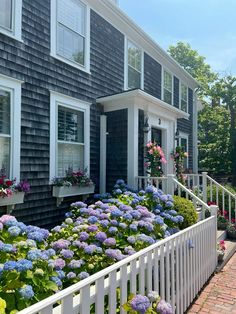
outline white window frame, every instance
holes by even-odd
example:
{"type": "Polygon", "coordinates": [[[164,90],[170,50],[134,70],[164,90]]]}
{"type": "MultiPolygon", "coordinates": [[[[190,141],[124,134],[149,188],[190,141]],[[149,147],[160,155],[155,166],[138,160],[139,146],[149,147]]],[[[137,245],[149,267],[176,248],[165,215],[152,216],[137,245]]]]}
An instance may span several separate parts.
{"type": "Polygon", "coordinates": [[[187,159],[186,157],[187,161],[187,169],[189,166],[189,134],[182,132],[180,132],[179,135],[179,146],[181,146],[181,139],[186,139],[187,145],[187,151],[186,151],[188,155],[187,159]]]}
{"type": "Polygon", "coordinates": [[[189,102],[188,100],[189,96],[188,85],[184,83],[181,81],[180,80],[179,87],[179,96],[180,94],[179,101],[179,109],[187,113],[189,112],[189,102]],[[182,85],[184,85],[187,89],[187,111],[182,110],[182,85]]]}
{"type": "Polygon", "coordinates": [[[135,46],[141,51],[141,72],[140,85],[139,89],[144,89],[144,50],[132,40],[127,37],[125,37],[125,43],[124,47],[125,51],[124,52],[124,90],[128,90],[130,89],[128,86],[128,42],[132,43],[135,46]]]}
{"type": "Polygon", "coordinates": [[[22,0],[12,0],[12,29],[8,29],[3,27],[4,26],[0,26],[0,33],[4,34],[8,36],[17,40],[22,41],[22,0]]]}
{"type": "Polygon", "coordinates": [[[172,86],[171,97],[171,104],[167,103],[167,104],[172,105],[174,104],[174,76],[169,70],[162,66],[162,93],[161,97],[162,101],[164,101],[166,103],[164,99],[164,74],[165,72],[169,74],[171,77],[172,86]]]}
{"type": "Polygon", "coordinates": [[[55,58],[74,67],[87,73],[91,74],[90,71],[90,8],[88,4],[84,1],[78,0],[86,7],[86,11],[85,34],[85,47],[84,62],[84,66],[65,58],[64,57],[57,54],[57,1],[60,1],[58,0],[51,0],[51,38],[50,42],[51,48],[50,55],[55,58]]]}
{"type": "Polygon", "coordinates": [[[74,110],[81,111],[85,112],[84,113],[84,169],[87,169],[87,174],[90,175],[90,108],[91,104],[69,96],[52,91],[50,91],[50,175],[49,173],[50,182],[51,184],[52,179],[56,177],[57,169],[57,153],[58,147],[57,149],[58,137],[58,106],[60,106],[74,110]]]}
{"type": "Polygon", "coordinates": [[[10,179],[16,179],[19,183],[20,179],[20,164],[21,130],[21,84],[24,82],[5,76],[0,74],[0,89],[6,90],[6,91],[10,92],[11,96],[10,97],[11,101],[10,106],[10,112],[11,116],[10,121],[10,136],[11,140],[10,149],[10,179]]]}

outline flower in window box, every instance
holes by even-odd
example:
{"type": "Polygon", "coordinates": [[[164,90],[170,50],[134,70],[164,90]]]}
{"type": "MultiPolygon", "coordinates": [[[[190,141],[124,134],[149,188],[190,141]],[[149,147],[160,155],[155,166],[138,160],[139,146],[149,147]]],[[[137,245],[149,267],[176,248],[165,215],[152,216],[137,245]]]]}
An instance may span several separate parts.
{"type": "Polygon", "coordinates": [[[28,193],[30,190],[30,185],[26,180],[22,181],[17,184],[16,183],[16,179],[12,180],[8,179],[5,174],[3,169],[1,169],[0,172],[0,198],[8,197],[13,195],[14,192],[21,192],[28,193]]]}
{"type": "Polygon", "coordinates": [[[89,186],[93,185],[93,183],[86,173],[87,171],[86,169],[83,171],[79,169],[78,171],[73,171],[70,167],[66,172],[66,173],[65,177],[57,177],[52,180],[53,185],[56,186],[89,186]]]}

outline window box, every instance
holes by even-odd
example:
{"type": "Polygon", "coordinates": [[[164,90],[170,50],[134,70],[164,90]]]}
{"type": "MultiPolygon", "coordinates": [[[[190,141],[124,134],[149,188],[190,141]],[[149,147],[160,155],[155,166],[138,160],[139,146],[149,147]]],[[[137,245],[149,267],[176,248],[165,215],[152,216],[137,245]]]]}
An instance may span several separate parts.
{"type": "Polygon", "coordinates": [[[0,198],[0,207],[5,206],[7,206],[7,214],[10,214],[11,212],[14,208],[16,204],[22,204],[24,202],[24,198],[25,192],[20,192],[14,191],[12,195],[10,195],[7,197],[0,198]]]}
{"type": "Polygon", "coordinates": [[[82,195],[86,195],[93,194],[95,189],[95,185],[93,183],[92,185],[86,186],[53,186],[53,197],[56,197],[57,199],[57,208],[61,204],[64,198],[64,197],[68,197],[82,195]]]}

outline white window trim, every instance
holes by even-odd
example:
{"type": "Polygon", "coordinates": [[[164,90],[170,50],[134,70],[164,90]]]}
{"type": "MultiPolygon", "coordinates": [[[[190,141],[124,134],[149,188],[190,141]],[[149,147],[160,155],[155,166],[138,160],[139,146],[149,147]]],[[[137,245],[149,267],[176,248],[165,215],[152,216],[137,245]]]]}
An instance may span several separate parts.
{"type": "Polygon", "coordinates": [[[188,155],[187,160],[187,169],[189,166],[189,134],[183,132],[179,132],[179,147],[181,144],[181,139],[186,139],[187,143],[187,151],[186,151],[188,155]]]}
{"type": "Polygon", "coordinates": [[[51,183],[52,179],[56,177],[57,157],[57,148],[58,136],[57,138],[58,132],[57,128],[58,120],[58,105],[75,110],[79,110],[84,112],[84,126],[85,124],[84,133],[84,168],[87,169],[87,174],[90,175],[90,108],[91,104],[69,96],[52,91],[50,91],[50,171],[49,178],[51,183]]]}
{"type": "Polygon", "coordinates": [[[171,94],[172,92],[171,99],[171,104],[168,105],[173,105],[174,103],[174,77],[173,73],[166,68],[162,66],[162,77],[161,82],[162,86],[161,91],[161,97],[162,101],[166,102],[164,100],[164,72],[167,72],[170,76],[171,74],[172,82],[172,89],[171,94]]]}
{"type": "Polygon", "coordinates": [[[86,6],[86,14],[85,35],[85,56],[84,54],[85,65],[83,66],[75,62],[69,60],[57,54],[57,1],[59,0],[51,0],[51,38],[50,42],[51,48],[50,54],[52,57],[72,66],[89,74],[91,74],[90,69],[90,8],[88,4],[84,1],[79,0],[86,6]]]}
{"type": "Polygon", "coordinates": [[[189,113],[189,94],[188,85],[183,82],[180,80],[179,81],[179,96],[180,94],[179,99],[179,109],[185,112],[181,107],[182,107],[181,104],[182,96],[182,92],[181,85],[182,85],[186,86],[187,90],[187,109],[186,113],[189,113]]]}
{"type": "Polygon", "coordinates": [[[125,51],[124,52],[124,90],[129,90],[128,83],[128,42],[130,42],[134,45],[139,49],[141,50],[141,84],[140,89],[144,90],[144,52],[143,48],[138,45],[132,40],[125,36],[125,40],[124,47],[125,51]]]}
{"type": "Polygon", "coordinates": [[[23,82],[0,74],[0,88],[11,92],[11,105],[10,109],[11,115],[11,122],[10,120],[11,126],[10,131],[11,139],[11,143],[10,150],[11,148],[10,157],[10,178],[12,179],[16,178],[17,182],[21,181],[20,180],[20,163],[21,129],[21,85],[23,82]]]}
{"type": "Polygon", "coordinates": [[[9,30],[1,26],[0,27],[0,33],[7,35],[7,36],[22,42],[22,0],[13,0],[13,4],[12,21],[12,28],[13,29],[9,30]]]}

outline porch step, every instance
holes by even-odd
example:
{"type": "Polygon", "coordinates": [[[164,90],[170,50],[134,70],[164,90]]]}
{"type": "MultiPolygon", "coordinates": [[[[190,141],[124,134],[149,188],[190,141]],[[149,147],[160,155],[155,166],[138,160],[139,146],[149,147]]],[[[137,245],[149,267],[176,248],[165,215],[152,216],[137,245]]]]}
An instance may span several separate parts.
{"type": "Polygon", "coordinates": [[[216,269],[216,272],[220,272],[230,259],[234,254],[236,251],[236,241],[231,240],[227,240],[225,241],[226,249],[223,260],[222,261],[218,263],[218,265],[216,269]]]}
{"type": "Polygon", "coordinates": [[[217,233],[217,240],[218,242],[222,240],[224,240],[228,237],[227,236],[226,230],[218,230],[217,233]]]}

